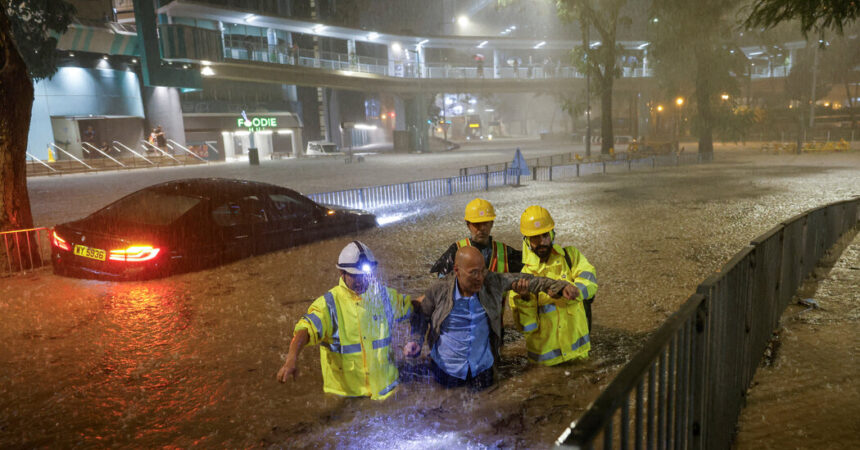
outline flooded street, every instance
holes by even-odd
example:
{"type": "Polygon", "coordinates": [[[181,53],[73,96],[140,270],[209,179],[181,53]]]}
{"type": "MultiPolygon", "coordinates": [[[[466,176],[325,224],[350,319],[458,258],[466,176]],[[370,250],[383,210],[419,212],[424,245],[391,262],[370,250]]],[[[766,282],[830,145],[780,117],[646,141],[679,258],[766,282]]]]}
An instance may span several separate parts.
{"type": "MultiPolygon", "coordinates": [[[[722,150],[713,164],[584,177],[568,181],[539,182],[477,194],[493,203],[497,213],[493,237],[519,248],[519,216],[528,205],[540,204],[554,214],[558,244],[577,246],[596,268],[600,287],[594,305],[593,346],[589,362],[537,368],[526,363],[524,340],[509,328],[497,387],[475,394],[463,389],[443,390],[427,377],[422,364],[400,359],[402,384],[390,400],[343,399],[323,394],[318,349],[305,349],[299,360],[299,379],[283,386],[275,380],[296,323],[314,299],[337,283],[336,258],[342,247],[353,238],[367,243],[380,260],[381,278],[397,289],[417,296],[434,281],[428,268],[450,244],[468,233],[462,221],[463,207],[475,194],[436,199],[411,207],[408,218],[374,230],[252,258],[217,268],[153,281],[118,283],[61,278],[44,269],[28,275],[0,279],[0,342],[0,447],[176,447],[399,448],[448,448],[547,447],[582,412],[656,327],[693,293],[697,285],[755,237],[792,216],[810,208],[860,195],[860,153],[781,156],[722,150]]],[[[827,339],[856,340],[856,291],[853,322],[827,339]]],[[[821,398],[801,398],[791,403],[793,409],[809,411],[821,398]]],[[[787,414],[766,419],[775,430],[792,419],[787,414]]],[[[92,209],[79,203],[67,207],[92,209]]],[[[51,223],[44,212],[42,224],[51,223]]]]}

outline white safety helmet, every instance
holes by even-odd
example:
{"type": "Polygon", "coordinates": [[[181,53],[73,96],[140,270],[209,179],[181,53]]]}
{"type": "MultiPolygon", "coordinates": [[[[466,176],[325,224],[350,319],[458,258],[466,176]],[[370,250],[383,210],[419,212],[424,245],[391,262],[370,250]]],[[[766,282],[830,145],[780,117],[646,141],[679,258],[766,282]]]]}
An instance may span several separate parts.
{"type": "Polygon", "coordinates": [[[356,240],[346,245],[341,252],[338,259],[337,268],[352,274],[360,275],[365,274],[370,274],[375,271],[377,264],[378,264],[371,250],[364,244],[356,240]]]}

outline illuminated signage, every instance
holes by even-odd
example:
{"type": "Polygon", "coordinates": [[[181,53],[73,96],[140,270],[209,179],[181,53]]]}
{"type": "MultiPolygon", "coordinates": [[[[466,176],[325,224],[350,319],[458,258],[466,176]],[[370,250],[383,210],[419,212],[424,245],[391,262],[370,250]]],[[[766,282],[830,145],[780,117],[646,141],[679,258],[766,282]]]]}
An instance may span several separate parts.
{"type": "Polygon", "coordinates": [[[470,125],[469,123],[469,128],[480,128],[480,124],[476,123],[471,123],[470,125]]]}
{"type": "Polygon", "coordinates": [[[237,126],[241,128],[245,128],[249,131],[255,132],[278,127],[278,117],[250,117],[246,118],[240,117],[237,120],[237,126]]]}

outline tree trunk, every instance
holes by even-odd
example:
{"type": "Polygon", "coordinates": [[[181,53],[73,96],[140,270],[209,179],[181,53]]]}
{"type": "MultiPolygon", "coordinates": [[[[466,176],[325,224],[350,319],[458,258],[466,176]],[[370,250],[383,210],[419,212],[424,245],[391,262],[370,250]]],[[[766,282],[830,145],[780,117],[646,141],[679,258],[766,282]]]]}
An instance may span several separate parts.
{"type": "Polygon", "coordinates": [[[696,94],[697,110],[699,117],[697,130],[699,137],[698,151],[704,160],[710,160],[713,156],[713,110],[711,100],[714,94],[710,78],[710,63],[706,58],[707,53],[700,51],[697,54],[696,87],[696,94]]]}
{"type": "MultiPolygon", "coordinates": [[[[4,9],[0,7],[0,97],[3,103],[3,112],[0,116],[0,190],[0,231],[31,228],[33,224],[27,187],[26,172],[26,153],[28,136],[34,93],[33,86],[28,74],[27,68],[12,38],[9,20],[4,9]]],[[[17,258],[18,251],[10,249],[10,257],[17,258]]],[[[5,252],[5,244],[0,251],[5,252]]]]}
{"type": "Polygon", "coordinates": [[[605,67],[605,71],[610,74],[600,76],[601,96],[601,154],[609,155],[609,148],[614,147],[614,137],[612,115],[613,92],[612,91],[614,80],[612,73],[614,72],[614,63],[611,67],[605,67]]]}

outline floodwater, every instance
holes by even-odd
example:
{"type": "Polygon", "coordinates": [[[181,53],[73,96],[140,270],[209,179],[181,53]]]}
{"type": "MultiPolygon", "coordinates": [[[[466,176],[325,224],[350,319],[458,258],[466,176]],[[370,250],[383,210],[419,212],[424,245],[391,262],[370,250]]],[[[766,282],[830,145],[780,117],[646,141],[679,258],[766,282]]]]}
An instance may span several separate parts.
{"type": "MultiPolygon", "coordinates": [[[[581,413],[656,327],[693,293],[696,285],[755,237],[788,217],[816,206],[860,194],[860,154],[781,156],[723,151],[714,164],[587,177],[563,182],[532,182],[526,187],[500,189],[480,194],[494,204],[498,215],[493,234],[498,239],[519,247],[518,218],[529,204],[543,204],[555,217],[558,243],[577,246],[597,268],[600,287],[594,307],[593,350],[589,361],[548,368],[528,365],[523,340],[512,330],[503,349],[499,385],[479,394],[462,389],[442,390],[424,375],[420,362],[400,361],[404,382],[390,400],[345,399],[323,394],[318,350],[310,347],[301,354],[299,379],[294,383],[280,384],[275,380],[295,324],[313,300],[338,282],[334,263],[342,246],[356,237],[369,245],[381,261],[381,277],[398,290],[419,295],[433,280],[428,268],[443,250],[466,233],[461,210],[474,195],[453,196],[416,205],[407,219],[374,230],[248,259],[214,269],[146,282],[113,283],[56,277],[46,270],[0,280],[0,342],[0,447],[153,446],[281,447],[454,448],[547,447],[581,413]]],[[[835,331],[844,340],[856,339],[856,328],[835,331]]],[[[779,416],[768,421],[779,428],[779,416]]]]}

